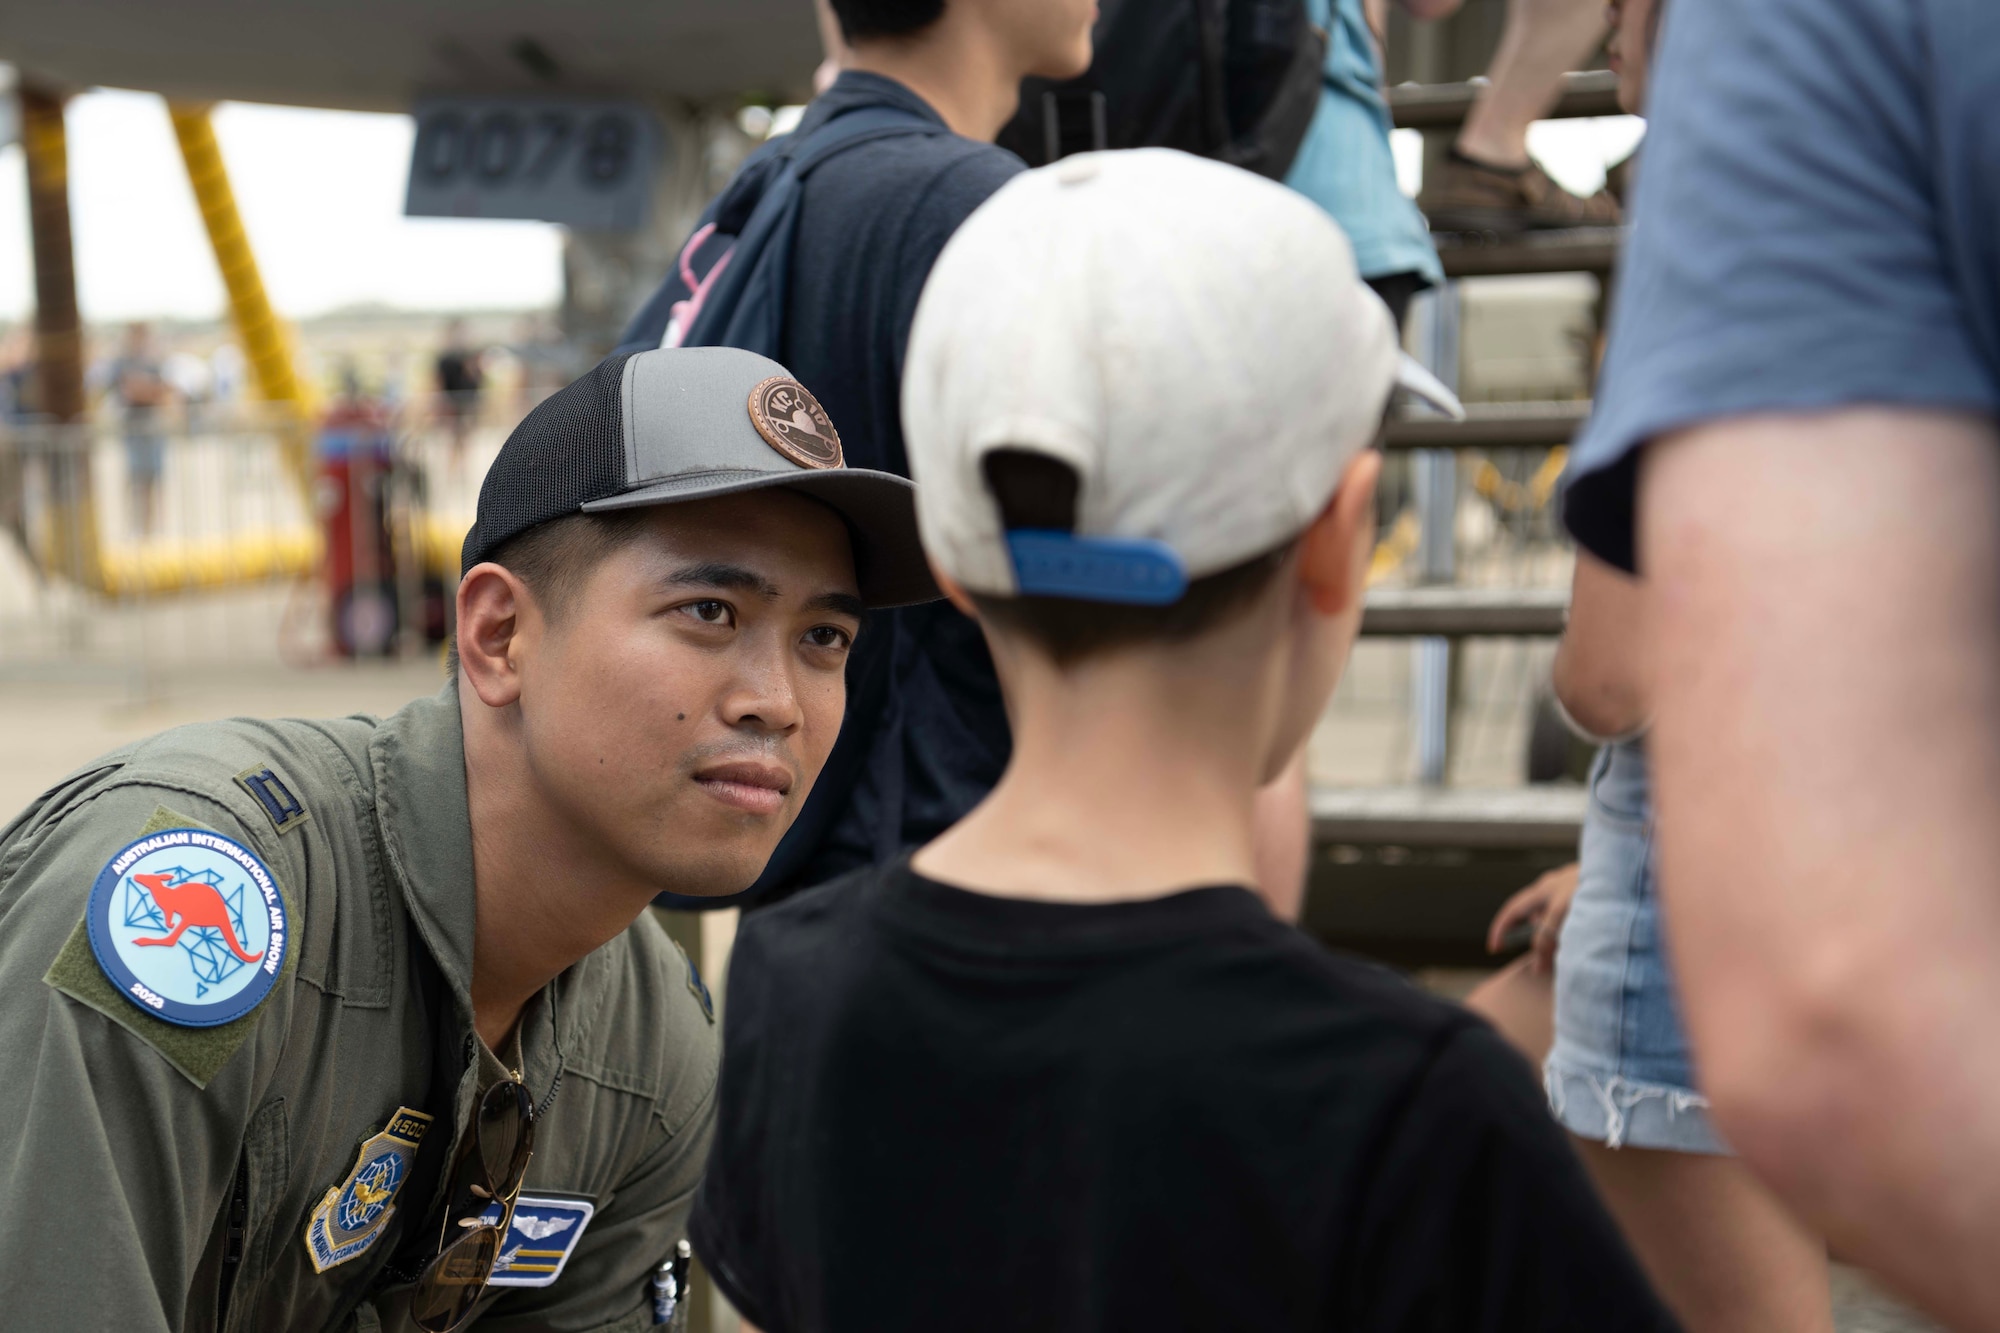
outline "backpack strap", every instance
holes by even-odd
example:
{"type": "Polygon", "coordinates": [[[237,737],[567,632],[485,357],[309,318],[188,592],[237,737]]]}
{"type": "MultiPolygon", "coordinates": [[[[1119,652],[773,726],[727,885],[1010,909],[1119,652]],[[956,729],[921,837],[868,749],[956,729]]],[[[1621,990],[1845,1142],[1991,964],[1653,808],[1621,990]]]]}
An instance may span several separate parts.
{"type": "Polygon", "coordinates": [[[751,224],[767,194],[790,195],[804,177],[831,157],[860,144],[897,136],[949,134],[948,127],[905,108],[876,104],[837,115],[804,136],[796,133],[766,142],[747,159],[733,182],[704,210],[696,232],[679,253],[679,261],[628,323],[614,352],[633,352],[680,343],[672,328],[684,336],[700,315],[712,288],[720,284],[737,242],[751,231],[751,224]],[[692,259],[708,242],[727,243],[703,276],[693,272],[692,259]]]}
{"type": "Polygon", "coordinates": [[[935,135],[951,133],[947,127],[907,109],[884,105],[864,107],[835,116],[806,136],[787,136],[795,141],[780,152],[791,161],[794,174],[801,179],[828,159],[848,149],[867,142],[908,135],[935,135]]]}

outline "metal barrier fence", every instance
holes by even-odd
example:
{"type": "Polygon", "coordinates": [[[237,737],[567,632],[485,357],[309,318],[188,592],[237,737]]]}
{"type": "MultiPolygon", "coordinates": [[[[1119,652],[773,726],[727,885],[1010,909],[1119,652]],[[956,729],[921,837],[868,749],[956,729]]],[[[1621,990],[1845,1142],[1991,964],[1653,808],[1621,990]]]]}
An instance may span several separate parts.
{"type": "Polygon", "coordinates": [[[305,664],[354,650],[384,654],[420,651],[440,631],[438,599],[423,587],[456,569],[456,546],[473,512],[478,481],[502,434],[495,426],[476,425],[460,439],[428,411],[376,420],[358,452],[339,430],[314,430],[315,448],[306,449],[306,427],[280,417],[179,421],[141,430],[115,423],[0,425],[0,674],[146,673],[156,668],[193,664],[305,664]],[[376,601],[338,625],[328,572],[330,547],[346,569],[346,584],[376,591],[376,601]]]}
{"type": "MultiPolygon", "coordinates": [[[[385,596],[349,615],[347,633],[386,653],[420,654],[437,631],[442,587],[424,588],[423,571],[448,581],[485,470],[507,429],[493,415],[460,433],[447,416],[424,406],[386,419],[389,466],[374,477],[338,476],[321,451],[304,477],[286,462],[295,425],[281,419],[183,423],[142,438],[114,424],[0,427],[0,676],[114,673],[142,681],[151,673],[188,665],[307,664],[339,657],[334,583],[325,576],[329,517],[338,517],[342,487],[379,487],[392,574],[355,567],[356,582],[381,584],[385,596]]],[[[1545,681],[1570,557],[1549,503],[1560,454],[1539,445],[1456,451],[1448,471],[1456,564],[1453,590],[1423,588],[1416,456],[1398,447],[1387,459],[1374,600],[1363,641],[1313,747],[1313,778],[1334,787],[1417,782],[1421,769],[1412,701],[1420,687],[1411,634],[1467,631],[1451,660],[1448,783],[1506,787],[1521,782],[1536,700],[1545,681]],[[1498,637],[1523,630],[1543,637],[1498,637]]],[[[365,567],[370,542],[349,540],[351,564],[365,567]]],[[[349,520],[376,501],[349,499],[349,520]]]]}

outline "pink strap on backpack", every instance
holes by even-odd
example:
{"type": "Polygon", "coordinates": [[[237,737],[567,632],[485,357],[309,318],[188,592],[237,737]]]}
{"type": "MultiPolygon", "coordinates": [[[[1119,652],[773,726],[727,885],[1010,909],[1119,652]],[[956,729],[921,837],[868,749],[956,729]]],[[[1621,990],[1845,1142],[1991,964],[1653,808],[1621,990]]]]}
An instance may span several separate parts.
{"type": "Polygon", "coordinates": [[[695,276],[690,262],[700,246],[716,232],[716,223],[709,223],[698,229],[689,240],[680,255],[678,262],[680,275],[690,291],[690,296],[671,305],[669,318],[661,344],[663,348],[678,348],[698,316],[710,287],[724,271],[733,255],[733,249],[725,253],[699,281],[695,276]]]}

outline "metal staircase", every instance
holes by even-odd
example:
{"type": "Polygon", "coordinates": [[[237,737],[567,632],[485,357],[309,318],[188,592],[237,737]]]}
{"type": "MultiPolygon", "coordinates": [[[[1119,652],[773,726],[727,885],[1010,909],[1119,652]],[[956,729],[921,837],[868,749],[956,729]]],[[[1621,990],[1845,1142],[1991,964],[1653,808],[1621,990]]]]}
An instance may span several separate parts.
{"type": "MultiPolygon", "coordinates": [[[[1588,401],[1470,405],[1466,421],[1413,415],[1391,422],[1382,443],[1393,454],[1410,453],[1418,522],[1425,531],[1416,587],[1375,588],[1365,604],[1363,635],[1416,639],[1413,704],[1420,782],[1403,787],[1317,788],[1312,792],[1313,856],[1304,925],[1325,941],[1402,966],[1463,965],[1487,961],[1482,942],[1488,921],[1503,899],[1541,872],[1574,858],[1586,796],[1574,782],[1482,790],[1446,786],[1452,657],[1469,637],[1556,637],[1567,619],[1567,588],[1468,586],[1457,579],[1453,542],[1459,454],[1469,450],[1553,450],[1567,445],[1589,415],[1588,401]]],[[[1524,274],[1587,272],[1608,281],[1623,239],[1620,229],[1588,228],[1508,237],[1444,233],[1435,236],[1447,278],[1428,343],[1432,368],[1451,382],[1458,365],[1458,280],[1524,274]]],[[[1482,85],[1473,82],[1397,86],[1388,95],[1397,126],[1440,136],[1456,131],[1482,85]]],[[[1597,71],[1571,74],[1552,118],[1618,115],[1613,75],[1597,71]]]]}

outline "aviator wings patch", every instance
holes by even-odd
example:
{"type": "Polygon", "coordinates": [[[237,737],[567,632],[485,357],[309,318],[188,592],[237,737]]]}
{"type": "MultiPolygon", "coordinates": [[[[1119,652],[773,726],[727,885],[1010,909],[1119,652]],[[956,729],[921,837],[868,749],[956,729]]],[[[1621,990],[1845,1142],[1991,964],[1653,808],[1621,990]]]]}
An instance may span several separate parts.
{"type": "MultiPolygon", "coordinates": [[[[587,1200],[523,1195],[516,1202],[513,1219],[491,1279],[491,1286],[547,1287],[560,1275],[594,1213],[594,1204],[587,1200]]],[[[497,1223],[502,1213],[498,1203],[489,1206],[485,1219],[497,1223]]]]}

